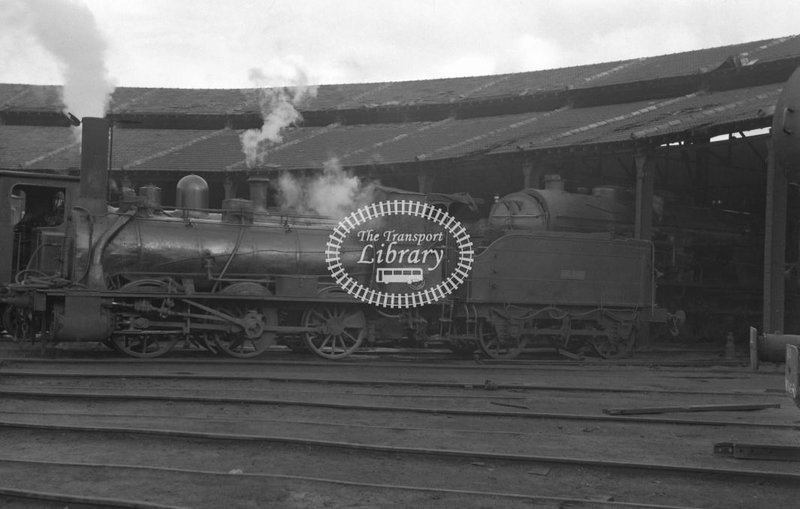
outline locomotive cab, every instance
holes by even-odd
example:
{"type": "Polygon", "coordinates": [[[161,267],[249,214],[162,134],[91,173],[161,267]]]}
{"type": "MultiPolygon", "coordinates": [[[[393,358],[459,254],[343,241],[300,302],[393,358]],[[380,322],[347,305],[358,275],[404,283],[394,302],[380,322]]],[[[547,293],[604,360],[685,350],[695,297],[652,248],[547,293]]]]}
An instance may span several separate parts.
{"type": "MultiPolygon", "coordinates": [[[[0,171],[0,282],[17,282],[17,275],[25,271],[35,271],[38,276],[62,276],[67,221],[65,215],[76,195],[79,183],[78,177],[17,171],[0,171]]],[[[0,287],[0,330],[8,328],[7,287],[0,287]]]]}
{"type": "Polygon", "coordinates": [[[77,177],[17,172],[1,172],[0,177],[0,193],[2,197],[0,209],[0,234],[3,240],[0,246],[0,277],[4,281],[13,281],[16,274],[25,270],[36,270],[45,275],[61,274],[66,224],[66,212],[69,208],[77,190],[78,182],[77,177]]]}

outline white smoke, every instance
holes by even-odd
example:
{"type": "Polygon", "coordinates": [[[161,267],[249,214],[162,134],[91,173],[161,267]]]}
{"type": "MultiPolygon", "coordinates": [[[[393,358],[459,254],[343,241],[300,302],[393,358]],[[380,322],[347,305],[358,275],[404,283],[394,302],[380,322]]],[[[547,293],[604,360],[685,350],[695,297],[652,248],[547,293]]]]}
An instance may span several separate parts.
{"type": "Polygon", "coordinates": [[[107,105],[114,86],[109,76],[105,63],[107,44],[96,23],[94,16],[86,6],[71,0],[24,0],[13,4],[21,13],[22,28],[29,32],[42,47],[56,59],[63,78],[62,99],[65,106],[64,112],[70,112],[79,117],[105,117],[107,105]]]}
{"type": "Polygon", "coordinates": [[[306,73],[296,65],[292,72],[292,76],[286,77],[269,76],[259,69],[250,69],[249,79],[258,87],[258,97],[263,123],[260,129],[249,129],[240,135],[243,151],[246,157],[246,165],[250,168],[262,162],[267,154],[266,149],[269,145],[283,142],[282,131],[287,127],[301,120],[302,116],[296,107],[308,98],[317,96],[317,86],[308,86],[308,79],[306,73]],[[290,84],[290,86],[269,86],[279,81],[290,84]]]}
{"type": "Polygon", "coordinates": [[[278,183],[278,200],[280,205],[285,208],[292,209],[301,214],[313,214],[340,219],[362,206],[374,201],[374,195],[378,182],[369,182],[365,183],[359,178],[344,170],[336,157],[324,162],[322,174],[309,178],[296,178],[288,172],[281,173],[278,183]]]}

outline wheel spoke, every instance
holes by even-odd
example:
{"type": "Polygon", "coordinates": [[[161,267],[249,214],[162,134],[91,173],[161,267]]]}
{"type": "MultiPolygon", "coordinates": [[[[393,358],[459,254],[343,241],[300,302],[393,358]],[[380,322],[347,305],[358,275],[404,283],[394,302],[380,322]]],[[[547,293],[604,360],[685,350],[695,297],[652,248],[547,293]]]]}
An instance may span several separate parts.
{"type": "Polygon", "coordinates": [[[631,322],[609,322],[599,331],[604,334],[589,341],[600,356],[604,358],[622,358],[628,356],[632,351],[635,340],[635,331],[631,322]]]}
{"type": "MultiPolygon", "coordinates": [[[[155,334],[147,334],[148,330],[138,330],[136,334],[131,334],[124,330],[118,331],[112,335],[109,341],[112,347],[130,356],[141,358],[153,358],[163,355],[171,350],[180,339],[179,334],[165,334],[166,330],[158,330],[158,319],[153,319],[150,330],[155,334]]],[[[167,293],[168,284],[164,281],[149,279],[129,282],[118,289],[121,293],[163,294],[167,293]]],[[[136,301],[146,301],[155,309],[166,308],[167,300],[157,297],[132,298],[136,301]]],[[[128,326],[132,323],[136,315],[129,317],[128,326]]]]}
{"type": "Polygon", "coordinates": [[[244,338],[240,336],[236,336],[228,345],[228,348],[232,351],[240,351],[240,347],[242,346],[244,342],[244,338]]]}
{"type": "Polygon", "coordinates": [[[114,334],[110,339],[109,343],[113,348],[132,357],[145,358],[153,358],[163,355],[171,350],[179,340],[179,335],[165,335],[161,334],[152,336],[134,335],[122,333],[114,334]]]}
{"type": "Polygon", "coordinates": [[[334,359],[346,357],[359,348],[366,334],[366,320],[363,312],[358,307],[337,305],[327,305],[307,310],[303,317],[303,327],[326,327],[328,331],[324,335],[314,332],[308,332],[304,334],[306,345],[318,355],[325,358],[334,359]]]}
{"type": "MultiPolygon", "coordinates": [[[[263,331],[265,327],[278,324],[278,313],[276,308],[266,307],[259,301],[244,299],[228,300],[221,310],[231,317],[242,321],[238,331],[225,334],[216,334],[213,339],[217,347],[230,356],[240,358],[251,358],[261,354],[274,344],[277,336],[275,332],[264,331],[259,336],[258,331],[263,331]]],[[[266,288],[259,284],[247,282],[233,284],[222,289],[220,295],[232,295],[245,297],[252,296],[267,296],[271,294],[266,288]]]]}
{"type": "Polygon", "coordinates": [[[324,316],[318,311],[312,308],[311,312],[311,316],[317,318],[317,321],[313,323],[316,325],[320,325],[325,323],[329,319],[324,316]]]}
{"type": "Polygon", "coordinates": [[[342,339],[343,339],[343,345],[344,343],[344,336],[349,337],[353,344],[357,343],[357,338],[353,336],[350,332],[346,331],[344,331],[342,339]]]}
{"type": "Polygon", "coordinates": [[[327,335],[326,334],[324,342],[320,345],[319,350],[324,351],[327,346],[333,338],[333,336],[327,335]]]}
{"type": "Polygon", "coordinates": [[[479,326],[478,336],[480,345],[482,349],[489,357],[497,359],[512,359],[518,357],[522,349],[524,339],[519,338],[505,337],[500,337],[494,325],[489,322],[481,322],[479,326]]]}

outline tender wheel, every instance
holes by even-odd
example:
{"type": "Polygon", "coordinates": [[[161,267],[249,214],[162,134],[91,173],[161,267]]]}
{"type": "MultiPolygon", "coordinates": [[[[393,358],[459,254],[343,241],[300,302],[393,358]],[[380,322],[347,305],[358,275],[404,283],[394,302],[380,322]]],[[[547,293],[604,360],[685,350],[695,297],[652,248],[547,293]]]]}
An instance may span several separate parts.
{"type": "MultiPolygon", "coordinates": [[[[265,305],[261,302],[253,300],[232,301],[232,302],[224,307],[223,311],[245,322],[245,330],[234,333],[216,335],[214,339],[217,347],[229,356],[240,358],[251,358],[260,355],[276,342],[277,333],[264,330],[267,325],[278,325],[278,313],[276,309],[265,305]]],[[[258,295],[266,296],[270,294],[268,290],[259,284],[243,282],[234,284],[223,289],[220,293],[224,295],[245,295],[249,296],[258,295]]]]}
{"type": "Polygon", "coordinates": [[[591,342],[594,348],[601,357],[608,359],[613,359],[624,358],[630,355],[633,347],[633,340],[631,339],[624,341],[611,341],[607,339],[593,339],[591,342]]]}
{"type": "Polygon", "coordinates": [[[455,322],[454,334],[448,336],[447,348],[452,352],[463,357],[471,357],[479,348],[478,346],[477,335],[468,334],[469,327],[462,319],[455,322]]]}
{"type": "Polygon", "coordinates": [[[506,336],[501,336],[494,325],[487,321],[480,321],[478,335],[481,349],[490,357],[494,359],[513,359],[518,357],[524,347],[526,340],[522,338],[513,338],[506,336]]]}
{"type": "Polygon", "coordinates": [[[615,359],[627,357],[631,354],[635,341],[635,332],[632,323],[614,323],[608,326],[607,335],[593,338],[589,341],[600,356],[607,359],[615,359]]]}
{"type": "Polygon", "coordinates": [[[111,338],[114,348],[123,353],[130,356],[140,358],[153,358],[161,356],[170,351],[180,339],[178,335],[172,334],[114,334],[111,338]]]}
{"type": "Polygon", "coordinates": [[[349,355],[360,347],[366,335],[366,319],[362,310],[357,307],[342,305],[325,305],[305,311],[302,321],[304,327],[322,328],[320,332],[316,333],[310,332],[305,334],[305,342],[309,349],[321,357],[331,359],[339,359],[349,355]]]}
{"type": "MultiPolygon", "coordinates": [[[[120,325],[126,326],[125,329],[115,331],[105,344],[129,356],[140,358],[153,358],[161,356],[170,351],[181,338],[178,334],[153,328],[139,327],[149,325],[150,321],[143,316],[137,314],[121,313],[122,320],[120,325]]],[[[140,280],[128,283],[120,288],[119,292],[136,293],[168,293],[168,283],[157,280],[140,280]]],[[[149,302],[153,307],[160,308],[165,305],[165,299],[155,298],[149,302]]]]}

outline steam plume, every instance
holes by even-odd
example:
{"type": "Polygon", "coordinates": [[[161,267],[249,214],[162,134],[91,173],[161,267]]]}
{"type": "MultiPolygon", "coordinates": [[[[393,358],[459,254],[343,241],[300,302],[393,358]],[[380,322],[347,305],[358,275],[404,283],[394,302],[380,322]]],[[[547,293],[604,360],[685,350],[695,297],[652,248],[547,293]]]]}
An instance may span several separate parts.
{"type": "Polygon", "coordinates": [[[246,157],[246,163],[249,168],[261,163],[266,155],[266,146],[282,142],[282,130],[303,118],[296,107],[309,97],[315,97],[317,92],[317,86],[308,86],[308,79],[305,72],[298,67],[294,67],[294,76],[286,80],[292,85],[267,88],[269,84],[277,81],[276,77],[269,77],[259,69],[251,69],[249,79],[258,87],[259,101],[263,123],[260,129],[249,129],[240,135],[243,151],[246,157]]]}
{"type": "Polygon", "coordinates": [[[41,46],[57,60],[63,77],[62,101],[65,105],[65,113],[69,111],[79,117],[89,116],[96,117],[103,117],[114,86],[108,75],[105,63],[107,44],[99,29],[91,12],[86,6],[71,0],[28,0],[17,3],[22,9],[25,26],[41,46]]]}
{"type": "Polygon", "coordinates": [[[282,173],[278,181],[279,201],[282,207],[295,209],[299,214],[315,214],[340,219],[362,206],[374,201],[374,194],[377,182],[362,183],[361,179],[344,170],[339,163],[338,159],[332,158],[324,163],[322,174],[312,178],[299,179],[286,172],[282,173]]]}

